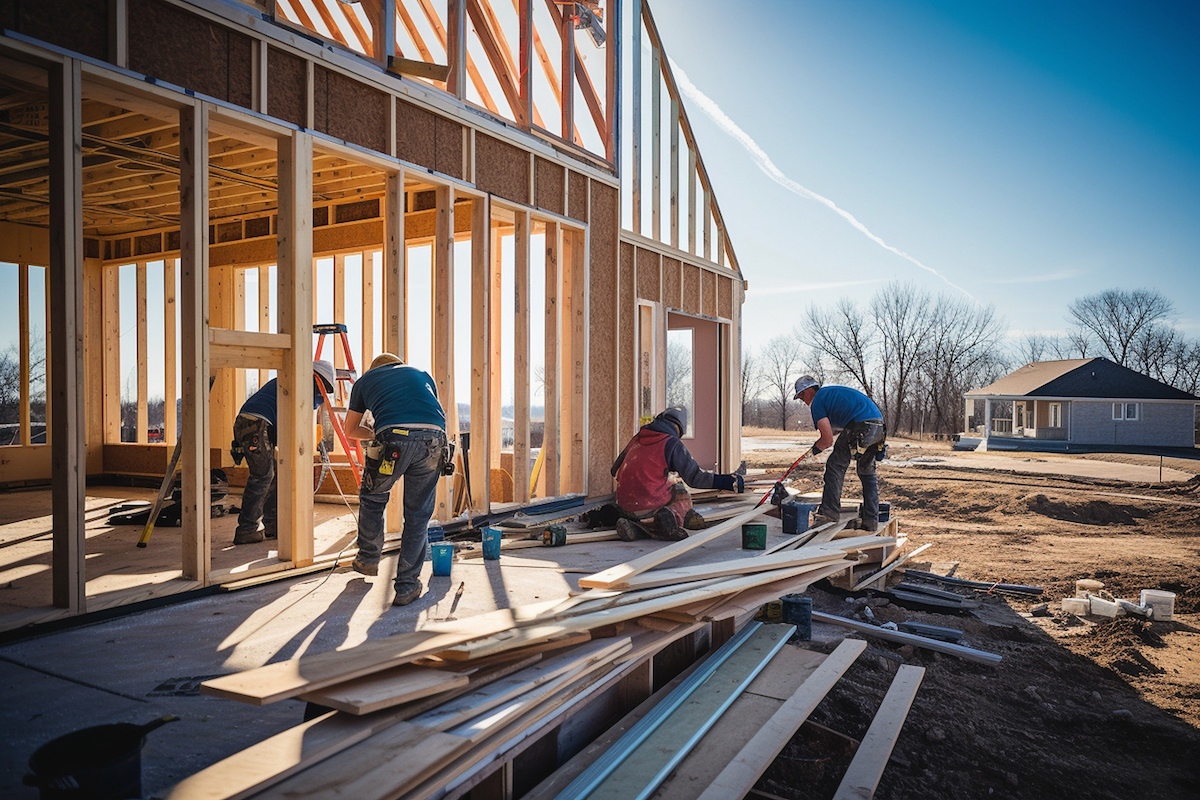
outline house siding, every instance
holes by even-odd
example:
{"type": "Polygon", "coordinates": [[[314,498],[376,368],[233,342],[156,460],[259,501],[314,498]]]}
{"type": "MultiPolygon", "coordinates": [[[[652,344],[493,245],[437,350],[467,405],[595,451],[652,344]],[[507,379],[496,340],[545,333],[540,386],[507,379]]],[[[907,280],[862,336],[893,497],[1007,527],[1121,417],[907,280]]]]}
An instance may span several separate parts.
{"type": "Polygon", "coordinates": [[[1071,405],[1070,441],[1081,444],[1192,447],[1194,442],[1195,406],[1194,402],[1168,403],[1139,403],[1139,420],[1112,420],[1112,401],[1093,402],[1076,400],[1071,405]]]}

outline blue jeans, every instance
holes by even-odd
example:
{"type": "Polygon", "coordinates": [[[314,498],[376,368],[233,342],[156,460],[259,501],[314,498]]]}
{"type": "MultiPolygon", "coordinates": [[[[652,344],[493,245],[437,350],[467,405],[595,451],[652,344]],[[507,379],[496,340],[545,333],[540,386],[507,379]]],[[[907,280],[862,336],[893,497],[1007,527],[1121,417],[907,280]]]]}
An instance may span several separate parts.
{"type": "Polygon", "coordinates": [[[817,513],[835,519],[839,517],[841,508],[840,501],[847,469],[852,459],[856,461],[856,470],[862,485],[862,504],[859,515],[870,531],[878,525],[878,483],[876,473],[876,455],[886,439],[886,431],[881,422],[851,423],[837,438],[826,462],[822,499],[817,513]],[[851,452],[854,442],[858,444],[859,455],[851,452]]]}
{"type": "Polygon", "coordinates": [[[239,415],[235,420],[232,437],[241,445],[248,470],[248,476],[244,491],[235,535],[239,537],[251,536],[257,533],[259,521],[263,522],[267,538],[277,538],[277,501],[276,456],[274,442],[274,431],[265,420],[239,415]]]}
{"type": "Polygon", "coordinates": [[[390,490],[398,479],[403,475],[403,524],[399,559],[394,583],[398,593],[421,585],[419,577],[426,555],[427,541],[427,527],[435,506],[437,482],[441,476],[440,463],[446,436],[443,431],[432,429],[408,429],[406,434],[391,432],[377,435],[376,440],[383,448],[381,461],[367,458],[360,490],[357,545],[359,562],[375,565],[379,562],[384,541],[384,517],[390,490]],[[385,471],[390,461],[390,475],[385,471]]]}

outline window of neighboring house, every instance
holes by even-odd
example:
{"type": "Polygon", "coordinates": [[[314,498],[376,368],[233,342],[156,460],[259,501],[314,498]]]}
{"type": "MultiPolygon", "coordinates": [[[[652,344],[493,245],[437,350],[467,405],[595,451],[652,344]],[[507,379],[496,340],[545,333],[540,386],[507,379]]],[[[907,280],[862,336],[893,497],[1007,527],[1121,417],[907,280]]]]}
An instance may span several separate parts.
{"type": "Polygon", "coordinates": [[[1135,403],[1125,403],[1125,419],[1128,421],[1136,421],[1139,417],[1139,404],[1135,403]]]}
{"type": "Polygon", "coordinates": [[[1054,428],[1062,427],[1061,403],[1051,403],[1049,407],[1049,416],[1050,418],[1049,427],[1054,428]]]}

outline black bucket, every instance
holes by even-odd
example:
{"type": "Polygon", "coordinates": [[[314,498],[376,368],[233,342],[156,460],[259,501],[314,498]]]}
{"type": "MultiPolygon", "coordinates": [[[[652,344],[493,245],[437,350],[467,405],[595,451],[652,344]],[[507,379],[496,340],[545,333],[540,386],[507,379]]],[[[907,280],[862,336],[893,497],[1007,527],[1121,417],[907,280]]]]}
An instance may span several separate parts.
{"type": "Polygon", "coordinates": [[[24,775],[23,784],[38,787],[42,800],[124,800],[141,797],[141,754],[147,733],[178,717],[166,716],[143,725],[120,723],[86,728],[55,739],[39,747],[28,761],[31,773],[24,775]]]}

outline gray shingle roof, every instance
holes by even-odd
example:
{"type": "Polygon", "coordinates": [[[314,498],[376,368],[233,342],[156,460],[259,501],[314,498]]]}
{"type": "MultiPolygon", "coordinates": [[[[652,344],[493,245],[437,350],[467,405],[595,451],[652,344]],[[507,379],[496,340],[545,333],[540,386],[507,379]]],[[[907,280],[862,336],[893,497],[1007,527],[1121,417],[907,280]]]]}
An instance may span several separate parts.
{"type": "Polygon", "coordinates": [[[1110,398],[1126,399],[1200,401],[1200,398],[1103,358],[1093,358],[1038,362],[1027,365],[989,385],[969,392],[968,396],[977,397],[988,396],[1110,398]]]}

